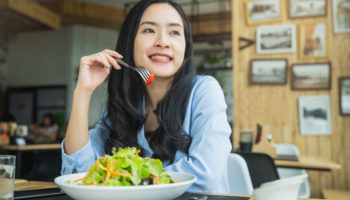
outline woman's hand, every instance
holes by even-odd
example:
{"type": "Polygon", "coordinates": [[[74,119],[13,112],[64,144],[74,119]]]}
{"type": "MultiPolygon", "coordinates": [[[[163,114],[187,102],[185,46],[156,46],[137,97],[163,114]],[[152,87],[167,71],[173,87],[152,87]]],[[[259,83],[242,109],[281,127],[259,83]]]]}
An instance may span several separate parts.
{"type": "Polygon", "coordinates": [[[77,82],[76,89],[89,92],[93,92],[98,86],[102,84],[109,74],[110,70],[110,66],[113,66],[117,70],[121,69],[116,60],[116,59],[120,59],[123,57],[115,51],[106,49],[101,52],[86,56],[82,57],[80,61],[79,73],[77,82]]]}

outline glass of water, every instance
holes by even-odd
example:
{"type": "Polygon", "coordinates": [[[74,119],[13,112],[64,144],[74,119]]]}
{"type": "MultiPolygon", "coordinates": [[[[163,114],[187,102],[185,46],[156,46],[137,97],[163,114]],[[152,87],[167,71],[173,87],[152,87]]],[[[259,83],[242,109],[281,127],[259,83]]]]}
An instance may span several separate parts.
{"type": "Polygon", "coordinates": [[[16,157],[11,155],[0,155],[0,200],[11,200],[13,199],[14,189],[15,169],[15,163],[16,157]]]}

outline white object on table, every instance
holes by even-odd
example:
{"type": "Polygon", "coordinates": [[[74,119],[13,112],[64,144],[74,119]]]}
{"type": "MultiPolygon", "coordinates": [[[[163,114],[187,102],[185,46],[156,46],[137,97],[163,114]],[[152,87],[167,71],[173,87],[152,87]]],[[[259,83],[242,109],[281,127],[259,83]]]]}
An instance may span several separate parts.
{"type": "Polygon", "coordinates": [[[301,184],[307,176],[307,174],[303,174],[303,175],[296,176],[288,178],[281,179],[269,182],[263,184],[258,188],[253,191],[253,194],[254,200],[282,200],[280,199],[287,200],[296,200],[298,195],[299,188],[301,184]]]}
{"type": "MultiPolygon", "coordinates": [[[[294,156],[299,157],[300,153],[299,154],[299,150],[295,145],[291,144],[274,144],[276,148],[276,152],[277,156],[294,156]]],[[[286,178],[299,175],[306,174],[307,174],[305,169],[296,169],[282,168],[278,167],[277,170],[280,177],[281,178],[286,178]]],[[[300,187],[298,194],[299,199],[300,198],[309,198],[311,193],[309,184],[308,179],[305,179],[300,187]]]]}

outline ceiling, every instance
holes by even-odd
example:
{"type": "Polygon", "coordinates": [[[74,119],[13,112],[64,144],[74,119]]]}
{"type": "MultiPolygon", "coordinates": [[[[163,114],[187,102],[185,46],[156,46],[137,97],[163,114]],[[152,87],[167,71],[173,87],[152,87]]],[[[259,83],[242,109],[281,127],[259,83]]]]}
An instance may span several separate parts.
{"type": "MultiPolygon", "coordinates": [[[[230,3],[231,0],[173,0],[178,3],[179,3],[188,15],[190,15],[191,11],[191,2],[198,2],[199,8],[201,14],[214,13],[216,13],[222,11],[230,11],[231,8],[230,3]],[[219,5],[220,3],[221,1],[221,5],[219,5]]],[[[124,8],[125,4],[128,3],[135,3],[139,1],[131,0],[102,0],[104,1],[98,0],[77,0],[79,1],[98,4],[115,7],[124,8]]],[[[43,0],[46,1],[48,0],[43,0]]]]}
{"type": "MultiPolygon", "coordinates": [[[[13,36],[20,32],[26,31],[45,30],[52,30],[59,29],[61,26],[79,24],[104,28],[117,29],[122,22],[125,15],[125,4],[130,3],[132,4],[138,2],[133,0],[46,0],[0,0],[0,48],[5,48],[13,36]]],[[[180,4],[188,15],[205,16],[206,18],[190,18],[192,25],[195,23],[194,19],[196,19],[199,24],[207,22],[211,20],[210,18],[216,17],[216,22],[201,26],[210,29],[223,21],[218,17],[231,19],[226,14],[230,12],[230,0],[173,0],[180,4]]]]}

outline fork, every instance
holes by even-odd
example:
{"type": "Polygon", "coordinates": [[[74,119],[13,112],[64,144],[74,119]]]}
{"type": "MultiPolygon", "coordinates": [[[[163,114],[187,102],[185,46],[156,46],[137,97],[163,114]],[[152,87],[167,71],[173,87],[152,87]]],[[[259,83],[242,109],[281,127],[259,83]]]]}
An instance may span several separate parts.
{"type": "MultiPolygon", "coordinates": [[[[146,84],[147,85],[151,84],[153,82],[154,78],[154,74],[149,72],[145,67],[137,66],[138,67],[131,66],[122,60],[120,59],[118,60],[116,59],[117,62],[122,65],[128,68],[130,68],[138,73],[146,84]]],[[[111,66],[110,64],[110,71],[113,67],[112,64],[111,66]]],[[[98,64],[102,67],[103,67],[103,65],[102,63],[98,64]]]]}
{"type": "Polygon", "coordinates": [[[149,72],[145,67],[139,66],[133,67],[128,64],[122,60],[120,59],[116,61],[118,62],[118,63],[124,66],[132,69],[138,73],[147,85],[151,84],[153,82],[154,78],[154,74],[149,72]]]}

